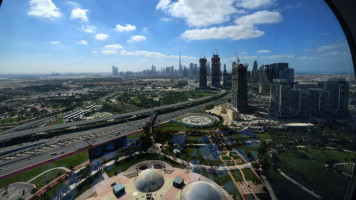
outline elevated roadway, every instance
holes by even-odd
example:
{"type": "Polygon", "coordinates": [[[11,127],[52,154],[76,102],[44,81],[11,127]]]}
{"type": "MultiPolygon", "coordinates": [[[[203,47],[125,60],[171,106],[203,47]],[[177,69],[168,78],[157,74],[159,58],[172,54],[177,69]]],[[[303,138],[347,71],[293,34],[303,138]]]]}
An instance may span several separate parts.
{"type": "Polygon", "coordinates": [[[182,102],[163,106],[147,109],[121,114],[113,115],[110,116],[87,120],[73,122],[61,124],[59,125],[47,126],[29,129],[14,132],[8,133],[4,133],[0,134],[0,142],[5,141],[6,141],[20,137],[26,136],[42,132],[45,132],[54,130],[58,130],[72,127],[85,125],[109,120],[116,119],[131,117],[135,115],[148,113],[152,112],[156,112],[164,109],[168,109],[190,104],[197,103],[218,97],[226,93],[225,89],[222,91],[213,95],[189,101],[182,102]]]}

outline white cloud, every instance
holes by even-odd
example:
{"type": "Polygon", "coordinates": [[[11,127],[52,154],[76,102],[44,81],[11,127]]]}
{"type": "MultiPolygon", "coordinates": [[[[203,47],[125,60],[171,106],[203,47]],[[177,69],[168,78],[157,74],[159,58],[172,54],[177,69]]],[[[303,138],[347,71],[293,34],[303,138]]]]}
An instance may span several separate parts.
{"type": "Polygon", "coordinates": [[[83,45],[87,45],[89,43],[85,40],[81,40],[76,43],[83,45]]]}
{"type": "Polygon", "coordinates": [[[146,40],[146,37],[141,35],[136,35],[134,36],[133,36],[130,38],[131,39],[126,42],[137,42],[146,40]]]}
{"type": "Polygon", "coordinates": [[[68,1],[67,4],[69,4],[75,7],[80,7],[80,5],[78,3],[70,1],[68,1]]]}
{"type": "Polygon", "coordinates": [[[183,38],[189,40],[199,40],[218,39],[227,39],[238,40],[243,39],[256,38],[261,36],[265,33],[264,32],[256,29],[251,25],[247,25],[243,24],[244,25],[238,25],[222,27],[214,27],[206,29],[199,29],[187,30],[180,36],[183,38]]]}
{"type": "Polygon", "coordinates": [[[166,22],[172,21],[171,20],[171,18],[163,17],[159,20],[166,22]]]}
{"type": "Polygon", "coordinates": [[[119,24],[117,24],[115,29],[113,30],[116,30],[120,32],[128,31],[132,31],[136,30],[136,26],[134,25],[126,24],[126,26],[123,26],[119,24]]]}
{"type": "Polygon", "coordinates": [[[262,59],[290,59],[296,57],[293,55],[285,54],[281,54],[279,55],[263,56],[259,57],[262,59]]]}
{"type": "Polygon", "coordinates": [[[235,20],[235,23],[240,24],[271,24],[280,22],[283,20],[282,16],[279,12],[275,11],[270,11],[265,10],[261,11],[258,11],[252,14],[243,16],[235,20]]]}
{"type": "Polygon", "coordinates": [[[241,58],[248,60],[254,60],[258,58],[257,56],[244,56],[241,58]]]}
{"type": "Polygon", "coordinates": [[[95,54],[99,53],[95,50],[91,51],[91,53],[95,54]]]}
{"type": "Polygon", "coordinates": [[[124,47],[122,45],[118,44],[110,44],[112,45],[107,45],[103,48],[110,49],[121,49],[124,47]]]}
{"type": "MultiPolygon", "coordinates": [[[[172,58],[176,59],[179,58],[179,55],[166,55],[158,52],[142,51],[135,51],[129,52],[131,51],[122,50],[121,53],[121,55],[138,56],[152,57],[157,58],[172,58]]],[[[195,57],[183,56],[180,57],[183,59],[192,59],[190,60],[196,59],[195,57]]]]}
{"type": "Polygon", "coordinates": [[[114,50],[103,50],[102,53],[105,54],[114,54],[117,52],[114,50]]]}
{"type": "Polygon", "coordinates": [[[95,36],[96,41],[97,40],[104,40],[108,39],[109,35],[101,33],[97,34],[95,36]]]}
{"type": "Polygon", "coordinates": [[[322,46],[317,47],[316,50],[318,52],[323,52],[335,49],[346,46],[342,43],[336,43],[334,44],[322,46]]]}
{"type": "Polygon", "coordinates": [[[157,10],[161,10],[165,12],[169,15],[173,17],[181,18],[185,19],[189,26],[202,27],[211,25],[216,24],[220,24],[226,22],[230,20],[230,15],[237,12],[237,9],[233,6],[234,0],[201,0],[197,1],[187,0],[179,0],[176,2],[172,2],[168,0],[160,0],[156,7],[157,10]]]}
{"type": "Polygon", "coordinates": [[[30,0],[29,2],[30,8],[29,12],[27,14],[31,16],[41,17],[53,20],[56,18],[58,18],[62,15],[60,11],[52,1],[53,0],[30,0]]]}
{"type": "Polygon", "coordinates": [[[327,51],[341,48],[346,46],[346,44],[344,43],[335,43],[333,44],[320,46],[315,48],[310,48],[302,50],[304,52],[323,52],[327,51]]]}
{"type": "Polygon", "coordinates": [[[90,33],[94,33],[96,29],[96,27],[94,26],[83,26],[85,25],[81,26],[81,30],[83,30],[85,32],[90,33]]]}
{"type": "Polygon", "coordinates": [[[272,51],[270,50],[258,50],[257,53],[270,53],[272,51]]]}
{"type": "Polygon", "coordinates": [[[297,59],[301,60],[311,60],[317,58],[314,56],[302,56],[297,59]]]}
{"type": "Polygon", "coordinates": [[[50,41],[52,42],[48,42],[53,45],[58,45],[62,43],[59,41],[50,41]]]}
{"type": "Polygon", "coordinates": [[[164,10],[168,8],[170,3],[171,3],[170,0],[160,0],[156,7],[156,9],[160,9],[164,10]]]}
{"type": "Polygon", "coordinates": [[[277,0],[237,0],[236,6],[248,9],[254,9],[264,7],[272,6],[276,4],[277,0]]]}
{"type": "Polygon", "coordinates": [[[88,20],[86,13],[90,10],[78,8],[74,8],[76,9],[73,9],[71,13],[71,17],[69,17],[73,20],[78,19],[84,22],[87,22],[88,20]]]}

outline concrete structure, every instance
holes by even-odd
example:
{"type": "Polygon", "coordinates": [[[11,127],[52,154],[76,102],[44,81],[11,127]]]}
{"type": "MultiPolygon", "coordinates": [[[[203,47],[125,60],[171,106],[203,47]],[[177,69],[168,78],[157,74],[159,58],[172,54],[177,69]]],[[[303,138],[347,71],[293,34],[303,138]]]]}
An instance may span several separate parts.
{"type": "Polygon", "coordinates": [[[329,98],[329,94],[327,91],[320,88],[311,88],[307,91],[309,91],[310,100],[309,101],[309,107],[311,114],[316,116],[323,117],[327,117],[329,112],[329,102],[330,104],[329,98]]]}
{"type": "Polygon", "coordinates": [[[295,118],[305,118],[305,119],[310,117],[310,108],[309,110],[310,100],[309,92],[308,90],[300,89],[291,89],[290,94],[290,107],[291,115],[295,118]]]}
{"type": "Polygon", "coordinates": [[[173,186],[177,188],[181,188],[184,184],[184,179],[182,177],[178,176],[177,175],[173,181],[173,186]]]}
{"type": "Polygon", "coordinates": [[[170,200],[191,199],[198,200],[196,199],[232,200],[232,197],[218,185],[209,179],[190,170],[177,168],[172,168],[167,162],[154,160],[156,161],[146,160],[148,161],[143,161],[132,166],[124,172],[101,181],[91,188],[86,191],[85,199],[94,200],[114,200],[119,199],[123,200],[134,199],[165,199],[170,200]],[[115,195],[111,186],[111,182],[121,183],[125,189],[125,192],[119,195],[115,195]],[[155,188],[150,192],[151,185],[155,185],[158,183],[163,183],[159,188],[155,188]],[[140,191],[137,186],[138,181],[148,181],[144,184],[140,185],[140,191]],[[145,167],[152,167],[156,168],[141,169],[145,167]],[[167,168],[171,168],[171,170],[167,172],[167,168]]]}
{"type": "Polygon", "coordinates": [[[271,98],[269,112],[270,116],[280,119],[283,118],[289,118],[290,116],[289,104],[290,102],[290,86],[287,79],[274,79],[274,80],[271,86],[271,93],[270,91],[271,98]]]}
{"type": "Polygon", "coordinates": [[[202,88],[207,87],[207,66],[206,68],[207,59],[205,58],[201,58],[199,61],[200,65],[199,82],[199,86],[202,87],[202,88]]]}
{"type": "Polygon", "coordinates": [[[215,55],[214,53],[212,59],[211,57],[212,67],[212,86],[221,86],[220,82],[221,80],[220,75],[221,77],[221,66],[220,59],[219,55],[215,55]]]}
{"type": "Polygon", "coordinates": [[[336,117],[347,117],[348,115],[348,111],[349,91],[349,86],[346,81],[345,79],[329,79],[328,81],[320,83],[319,86],[322,90],[323,89],[329,93],[329,97],[330,115],[331,117],[335,116],[336,117]]]}
{"type": "Polygon", "coordinates": [[[113,187],[113,191],[114,195],[118,197],[119,196],[124,193],[125,193],[125,189],[124,185],[120,183],[121,184],[115,184],[113,187]]]}
{"type": "Polygon", "coordinates": [[[232,72],[232,105],[240,111],[240,112],[246,109],[247,109],[248,105],[247,98],[247,66],[246,66],[242,64],[238,64],[233,67],[232,72]]]}

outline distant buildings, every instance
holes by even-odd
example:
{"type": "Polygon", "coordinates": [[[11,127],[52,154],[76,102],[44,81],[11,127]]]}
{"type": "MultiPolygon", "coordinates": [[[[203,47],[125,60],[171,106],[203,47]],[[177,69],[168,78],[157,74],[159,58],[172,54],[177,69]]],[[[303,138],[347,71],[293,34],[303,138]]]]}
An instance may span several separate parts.
{"type": "Polygon", "coordinates": [[[118,76],[119,75],[118,70],[118,68],[114,66],[112,66],[112,72],[113,76],[118,76]]]}
{"type": "Polygon", "coordinates": [[[253,65],[252,74],[252,83],[258,83],[259,81],[259,72],[258,68],[257,61],[254,61],[253,65]]]}
{"type": "Polygon", "coordinates": [[[226,87],[231,87],[232,85],[232,78],[231,73],[227,73],[226,66],[226,64],[224,64],[223,79],[223,86],[226,87]]]}
{"type": "Polygon", "coordinates": [[[207,59],[205,58],[200,58],[199,62],[200,66],[199,79],[199,86],[203,88],[206,87],[207,87],[207,68],[206,63],[207,65],[207,59]]]}
{"type": "Polygon", "coordinates": [[[287,82],[291,84],[294,82],[294,69],[288,67],[288,63],[273,63],[273,64],[261,66],[259,72],[259,93],[268,93],[269,91],[269,85],[272,84],[274,79],[287,79],[287,82]]]}
{"type": "Polygon", "coordinates": [[[271,99],[269,112],[270,116],[279,119],[292,119],[290,118],[306,119],[312,116],[327,118],[343,117],[347,117],[348,115],[349,87],[345,79],[330,79],[327,81],[316,84],[290,84],[288,79],[275,79],[271,85],[271,92],[270,90],[271,99]]]}
{"type": "Polygon", "coordinates": [[[212,59],[211,57],[212,67],[212,86],[221,86],[220,82],[221,80],[221,66],[220,59],[219,55],[215,55],[214,53],[212,59]]]}
{"type": "Polygon", "coordinates": [[[232,69],[232,105],[240,111],[238,112],[242,112],[248,108],[247,95],[247,70],[247,66],[240,64],[234,63],[234,65],[232,69]]]}

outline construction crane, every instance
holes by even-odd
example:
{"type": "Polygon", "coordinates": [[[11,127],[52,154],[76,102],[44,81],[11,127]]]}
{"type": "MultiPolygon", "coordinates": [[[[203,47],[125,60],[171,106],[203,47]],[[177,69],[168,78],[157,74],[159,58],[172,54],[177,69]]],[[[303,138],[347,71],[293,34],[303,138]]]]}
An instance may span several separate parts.
{"type": "Polygon", "coordinates": [[[237,64],[237,66],[240,62],[240,60],[237,52],[234,52],[236,58],[237,64]]]}
{"type": "Polygon", "coordinates": [[[250,66],[249,65],[243,58],[242,56],[241,58],[245,64],[246,67],[250,66]]]}

